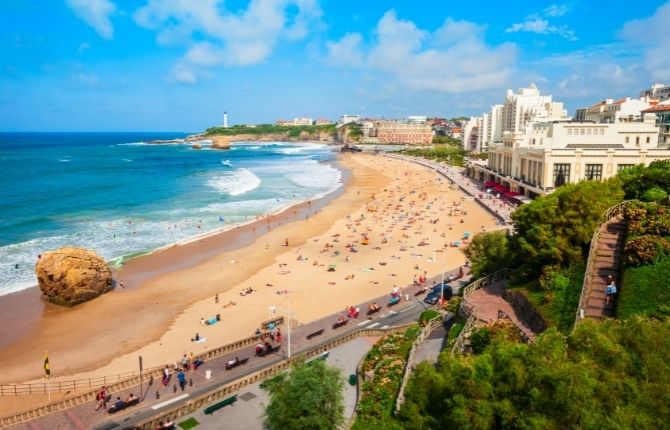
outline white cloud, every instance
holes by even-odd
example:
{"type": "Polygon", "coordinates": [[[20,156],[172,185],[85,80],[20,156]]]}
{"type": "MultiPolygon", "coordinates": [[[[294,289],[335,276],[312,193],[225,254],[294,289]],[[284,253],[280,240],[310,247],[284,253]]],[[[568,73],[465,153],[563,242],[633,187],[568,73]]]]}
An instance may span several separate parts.
{"type": "Polygon", "coordinates": [[[168,81],[173,82],[189,84],[194,84],[198,81],[195,73],[189,67],[179,63],[176,63],[173,67],[170,73],[167,78],[168,81]]]}
{"type": "Polygon", "coordinates": [[[538,34],[556,34],[571,41],[576,41],[577,39],[575,33],[566,26],[562,26],[550,25],[548,20],[535,16],[531,16],[523,22],[513,24],[505,30],[507,33],[526,32],[530,32],[538,34]]]}
{"type": "Polygon", "coordinates": [[[372,71],[380,71],[394,78],[394,81],[411,90],[425,90],[452,93],[476,91],[505,85],[512,73],[516,58],[516,47],[511,44],[504,44],[494,47],[486,45],[483,35],[485,28],[470,22],[447,19],[441,27],[433,32],[420,29],[411,21],[398,19],[395,11],[390,10],[379,20],[375,32],[376,37],[365,50],[363,46],[363,36],[357,33],[346,34],[340,41],[327,43],[327,61],[345,66],[360,66],[372,71]]]}
{"type": "Polygon", "coordinates": [[[670,2],[668,2],[658,8],[654,14],[649,18],[633,20],[626,23],[620,33],[620,37],[626,42],[632,45],[636,49],[640,49],[643,54],[643,59],[641,63],[651,79],[655,81],[670,81],[670,2]]]}
{"type": "Polygon", "coordinates": [[[551,24],[546,17],[561,17],[567,14],[571,9],[569,5],[565,4],[553,4],[543,10],[542,14],[531,14],[523,21],[518,23],[514,23],[505,30],[506,33],[529,32],[539,34],[556,34],[570,41],[576,41],[577,39],[575,32],[564,25],[560,26],[551,24]]]}
{"type": "Polygon", "coordinates": [[[99,35],[105,39],[112,39],[114,31],[110,17],[116,10],[116,5],[108,0],[67,0],[68,5],[76,15],[94,29],[99,35]]]}
{"type": "Polygon", "coordinates": [[[80,44],[78,48],[78,53],[80,54],[84,52],[86,50],[90,48],[90,43],[88,42],[84,42],[80,44]]]}
{"type": "Polygon", "coordinates": [[[205,73],[204,68],[221,65],[226,66],[245,66],[260,63],[269,57],[280,41],[295,41],[306,37],[310,27],[320,19],[321,11],[316,0],[252,0],[246,8],[236,13],[226,9],[223,0],[201,0],[197,1],[171,0],[150,0],[147,4],[135,12],[134,19],[140,26],[157,31],[157,43],[168,45],[186,45],[188,49],[176,68],[184,79],[178,81],[192,82],[205,73]],[[189,70],[190,74],[184,74],[182,68],[189,70]]]}
{"type": "Polygon", "coordinates": [[[564,4],[553,4],[543,10],[545,16],[558,17],[563,16],[567,14],[571,9],[570,5],[564,4]]]}

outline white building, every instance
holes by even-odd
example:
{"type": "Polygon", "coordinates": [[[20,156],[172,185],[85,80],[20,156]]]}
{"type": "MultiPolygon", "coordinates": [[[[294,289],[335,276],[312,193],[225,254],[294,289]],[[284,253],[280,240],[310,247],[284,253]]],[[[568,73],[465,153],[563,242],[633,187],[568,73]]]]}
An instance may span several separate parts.
{"type": "Polygon", "coordinates": [[[411,116],[409,116],[408,115],[407,120],[412,123],[417,123],[422,124],[427,122],[427,116],[424,116],[415,115],[411,116]]]}
{"type": "Polygon", "coordinates": [[[670,160],[670,151],[658,144],[659,128],[655,123],[656,115],[650,113],[644,115],[641,121],[619,121],[612,123],[601,123],[570,121],[545,121],[528,124],[525,132],[505,132],[502,143],[490,145],[488,161],[484,162],[470,161],[468,168],[468,174],[482,181],[494,182],[504,190],[530,197],[545,194],[565,183],[578,182],[582,180],[598,180],[610,178],[623,169],[639,164],[647,165],[654,160],[670,160]]]}
{"type": "Polygon", "coordinates": [[[463,124],[463,128],[461,138],[461,142],[463,149],[470,151],[478,152],[482,149],[478,147],[479,139],[479,131],[481,126],[482,118],[480,117],[472,117],[463,124]]]}
{"type": "Polygon", "coordinates": [[[652,106],[652,100],[647,95],[638,99],[633,99],[626,97],[616,100],[610,98],[599,102],[587,108],[579,109],[576,114],[576,119],[580,120],[591,121],[598,123],[611,123],[619,121],[633,121],[640,120],[642,111],[652,106]]]}
{"type": "Polygon", "coordinates": [[[640,98],[647,97],[654,99],[658,99],[659,101],[670,100],[670,85],[662,84],[654,84],[648,89],[640,92],[640,98]]]}
{"type": "Polygon", "coordinates": [[[542,96],[536,85],[532,84],[527,88],[520,88],[518,92],[514,93],[511,89],[508,90],[505,102],[502,108],[502,132],[508,131],[513,133],[519,131],[523,132],[528,124],[534,121],[567,119],[567,114],[561,102],[553,102],[551,95],[542,96]]]}
{"type": "Polygon", "coordinates": [[[346,124],[359,122],[360,120],[360,115],[353,115],[343,114],[338,121],[338,126],[346,125],[346,124]]]}
{"type": "Polygon", "coordinates": [[[296,126],[300,126],[313,125],[313,119],[311,118],[306,117],[303,117],[299,118],[294,118],[293,121],[293,125],[296,126]]]}

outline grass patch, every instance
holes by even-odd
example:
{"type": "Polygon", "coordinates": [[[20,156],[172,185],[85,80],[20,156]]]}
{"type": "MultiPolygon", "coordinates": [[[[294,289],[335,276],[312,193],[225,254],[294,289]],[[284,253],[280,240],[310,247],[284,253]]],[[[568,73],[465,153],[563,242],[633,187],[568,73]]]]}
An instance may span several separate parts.
{"type": "Polygon", "coordinates": [[[178,426],[184,430],[188,430],[197,427],[200,423],[194,418],[192,417],[180,423],[178,423],[178,426]]]}
{"type": "Polygon", "coordinates": [[[464,166],[464,156],[468,153],[459,146],[461,145],[444,144],[434,145],[434,148],[416,149],[411,149],[400,152],[409,155],[445,162],[451,165],[460,166],[464,166]]]}
{"type": "Polygon", "coordinates": [[[667,285],[667,277],[670,272],[670,257],[666,257],[655,263],[639,267],[632,267],[625,269],[618,301],[617,316],[622,319],[635,315],[645,315],[652,316],[658,313],[666,313],[670,298],[670,289],[667,285]]]}
{"type": "Polygon", "coordinates": [[[555,276],[556,280],[552,283],[553,287],[549,289],[541,289],[539,280],[533,280],[521,283],[510,284],[509,288],[522,293],[537,310],[550,327],[555,327],[564,333],[570,332],[573,327],[583,284],[585,268],[584,264],[579,264],[559,271],[555,276]]]}
{"type": "Polygon", "coordinates": [[[460,316],[457,315],[456,320],[451,327],[448,334],[447,340],[447,344],[451,347],[463,329],[465,323],[460,316]]]}

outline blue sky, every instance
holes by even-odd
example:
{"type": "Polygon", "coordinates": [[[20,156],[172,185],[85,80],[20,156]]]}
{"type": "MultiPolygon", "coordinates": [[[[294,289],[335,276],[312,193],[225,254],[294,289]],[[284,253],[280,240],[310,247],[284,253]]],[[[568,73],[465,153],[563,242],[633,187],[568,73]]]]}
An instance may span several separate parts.
{"type": "Polygon", "coordinates": [[[670,83],[670,1],[521,1],[496,2],[305,0],[135,0],[69,0],[37,1],[2,0],[0,8],[0,131],[198,131],[220,122],[223,110],[228,110],[231,123],[256,123],[297,116],[336,118],[343,113],[391,117],[419,114],[444,117],[478,114],[503,101],[506,90],[534,83],[544,92],[565,103],[571,114],[575,108],[608,97],[634,96],[654,82],[670,83]]]}

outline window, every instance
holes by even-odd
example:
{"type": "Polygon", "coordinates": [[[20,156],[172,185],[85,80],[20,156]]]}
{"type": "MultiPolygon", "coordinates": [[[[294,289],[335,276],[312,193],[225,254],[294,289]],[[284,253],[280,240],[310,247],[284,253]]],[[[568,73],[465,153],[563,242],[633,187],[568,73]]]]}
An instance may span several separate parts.
{"type": "Polygon", "coordinates": [[[580,135],[584,135],[585,133],[585,129],[581,129],[580,131],[580,135]]]}
{"type": "Polygon", "coordinates": [[[585,134],[590,135],[591,135],[591,129],[590,128],[586,130],[588,132],[585,134]]]}
{"type": "Polygon", "coordinates": [[[638,135],[636,138],[636,146],[639,146],[640,142],[640,138],[638,135]]]}
{"type": "Polygon", "coordinates": [[[604,135],[604,129],[600,129],[600,130],[599,134],[602,135],[604,135]]]}
{"type": "Polygon", "coordinates": [[[554,164],[553,171],[553,179],[554,187],[558,188],[562,185],[569,182],[570,174],[570,164],[554,164]]]}
{"type": "Polygon", "coordinates": [[[618,165],[617,166],[617,172],[620,172],[626,169],[634,167],[634,164],[620,164],[618,165]]]}
{"type": "Polygon", "coordinates": [[[630,142],[630,138],[631,137],[627,136],[625,138],[625,143],[629,143],[630,142]]]}
{"type": "Polygon", "coordinates": [[[585,179],[590,180],[598,180],[602,179],[602,164],[586,164],[585,175],[585,179]]]}
{"type": "Polygon", "coordinates": [[[646,143],[650,143],[650,138],[648,135],[646,138],[646,143]]]}
{"type": "Polygon", "coordinates": [[[567,130],[567,135],[572,135],[572,130],[573,129],[569,128],[567,130]]]}

